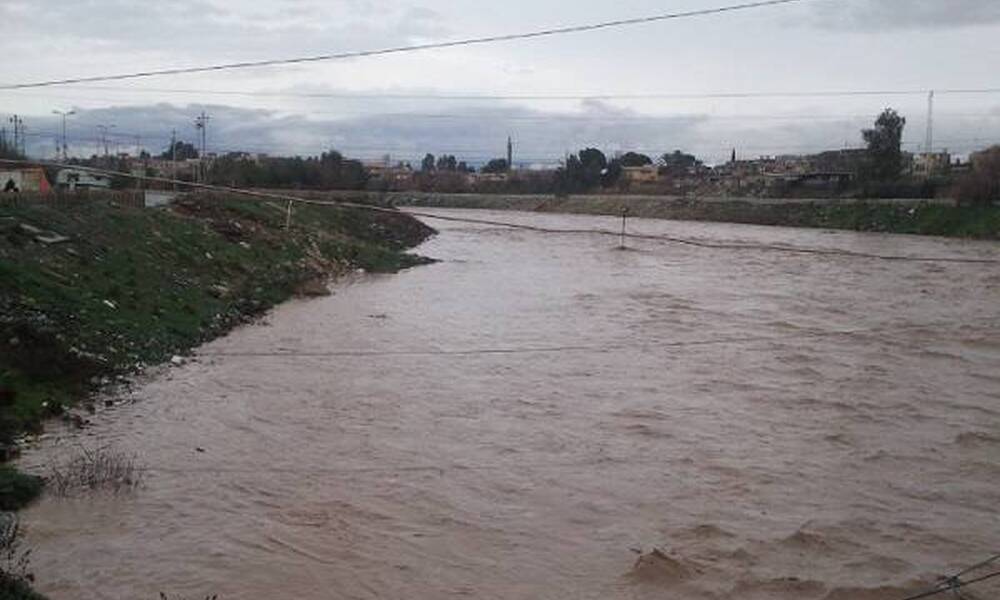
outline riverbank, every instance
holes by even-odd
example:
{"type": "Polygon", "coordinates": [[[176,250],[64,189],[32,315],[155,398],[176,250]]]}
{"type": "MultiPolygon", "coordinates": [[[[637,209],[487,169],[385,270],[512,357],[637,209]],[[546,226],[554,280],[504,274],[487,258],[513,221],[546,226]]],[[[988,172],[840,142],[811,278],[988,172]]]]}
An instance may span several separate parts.
{"type": "MultiPolygon", "coordinates": [[[[546,234],[436,220],[442,232],[419,250],[442,262],[395,276],[354,278],[322,301],[285,303],[268,315],[268,326],[242,327],[198,350],[199,359],[142,382],[129,394],[137,400],[99,415],[85,431],[66,429],[35,444],[19,464],[36,473],[72,457],[75,448],[107,447],[140,460],[149,473],[135,493],[64,498],[49,494],[20,514],[41,590],[55,599],[158,598],[160,589],[188,598],[325,598],[332,589],[344,596],[436,600],[469,588],[476,597],[623,600],[753,598],[812,600],[905,598],[993,554],[997,488],[996,338],[998,269],[983,264],[876,261],[856,257],[713,249],[636,239],[621,253],[608,238],[546,234]]],[[[928,256],[1000,259],[998,246],[936,238],[646,220],[640,228],[652,236],[689,236],[717,246],[731,242],[928,256]]],[[[609,217],[509,213],[509,221],[553,229],[605,229],[609,217]]],[[[504,214],[468,212],[467,217],[504,220],[504,214]]],[[[993,598],[989,584],[972,590],[993,598]]],[[[428,210],[448,217],[463,211],[428,210]]]]}
{"type": "Polygon", "coordinates": [[[697,199],[672,197],[595,195],[560,197],[551,196],[411,193],[391,193],[384,198],[395,205],[449,208],[466,208],[576,214],[618,215],[623,207],[628,207],[630,216],[676,220],[701,221],[890,233],[895,233],[1000,240],[1000,206],[986,207],[959,207],[950,202],[911,200],[832,201],[797,199],[697,199]]]}
{"type": "Polygon", "coordinates": [[[323,293],[322,280],[359,268],[375,272],[393,272],[425,261],[404,251],[427,239],[434,231],[407,215],[308,206],[296,207],[287,231],[285,206],[239,197],[195,193],[180,199],[169,207],[154,209],[133,208],[99,201],[56,207],[34,203],[0,204],[0,386],[0,442],[7,446],[20,432],[40,430],[43,418],[60,416],[92,390],[150,365],[163,362],[258,316],[297,293],[323,293]]]}

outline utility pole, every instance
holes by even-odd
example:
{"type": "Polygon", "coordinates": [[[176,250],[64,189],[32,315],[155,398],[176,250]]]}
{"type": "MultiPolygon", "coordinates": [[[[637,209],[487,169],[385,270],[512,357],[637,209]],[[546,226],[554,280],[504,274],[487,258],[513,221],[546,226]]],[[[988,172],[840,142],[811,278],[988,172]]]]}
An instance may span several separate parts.
{"type": "Polygon", "coordinates": [[[108,125],[96,125],[100,136],[100,144],[103,148],[105,158],[107,159],[109,155],[109,147],[108,134],[109,130],[114,128],[116,126],[114,124],[108,125]]]}
{"type": "Polygon", "coordinates": [[[925,153],[929,154],[933,152],[933,117],[935,92],[931,90],[928,95],[928,102],[927,125],[925,145],[925,153]]]}
{"type": "Polygon", "coordinates": [[[199,131],[201,144],[199,165],[200,177],[201,182],[205,182],[207,178],[206,156],[207,152],[207,131],[208,121],[212,118],[202,111],[195,121],[195,128],[199,131]]]}
{"type": "Polygon", "coordinates": [[[68,117],[76,114],[75,110],[64,111],[58,110],[52,110],[53,114],[60,115],[62,119],[62,157],[63,161],[68,161],[68,156],[67,131],[66,122],[68,117]]]}
{"type": "Polygon", "coordinates": [[[171,139],[171,178],[176,181],[173,185],[175,192],[177,188],[176,180],[177,178],[177,148],[176,129],[173,129],[171,139]]]}
{"type": "Polygon", "coordinates": [[[18,115],[14,115],[7,120],[13,125],[13,148],[15,152],[20,152],[23,156],[24,152],[23,143],[24,145],[23,134],[23,120],[18,115]]]}

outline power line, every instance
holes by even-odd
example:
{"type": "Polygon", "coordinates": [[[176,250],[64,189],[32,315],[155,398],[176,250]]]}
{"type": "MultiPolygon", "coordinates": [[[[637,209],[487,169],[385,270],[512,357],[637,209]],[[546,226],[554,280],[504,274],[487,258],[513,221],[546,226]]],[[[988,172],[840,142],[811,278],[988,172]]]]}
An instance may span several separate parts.
{"type": "Polygon", "coordinates": [[[908,597],[902,600],[920,600],[931,597],[950,592],[954,592],[960,599],[962,597],[959,592],[960,589],[966,587],[995,578],[1000,577],[1000,571],[996,571],[988,574],[964,581],[960,579],[963,575],[988,565],[995,561],[998,557],[994,557],[984,562],[969,568],[954,576],[945,578],[934,588],[908,597]]]}
{"type": "Polygon", "coordinates": [[[111,75],[85,77],[1,85],[0,90],[22,89],[105,81],[124,80],[161,76],[212,72],[262,67],[320,62],[405,53],[420,51],[530,39],[585,32],[702,16],[706,16],[773,6],[805,2],[811,0],[763,0],[757,2],[729,5],[720,7],[601,22],[592,24],[560,27],[529,32],[472,38],[447,42],[438,42],[394,47],[372,50],[344,52],[302,57],[239,62],[196,67],[172,68],[111,75]]]}
{"type": "MultiPolygon", "coordinates": [[[[280,200],[284,202],[344,209],[354,209],[398,215],[403,214],[435,220],[502,227],[548,234],[581,234],[620,237],[620,232],[603,229],[559,229],[478,218],[448,216],[425,212],[409,210],[403,213],[394,208],[348,201],[328,201],[263,191],[191,182],[162,177],[137,175],[104,169],[47,161],[33,161],[17,159],[0,159],[0,164],[31,165],[81,170],[99,174],[151,182],[180,185],[195,189],[242,195],[261,199],[280,200]]],[[[668,235],[627,233],[627,238],[662,242],[716,250],[761,251],[820,256],[835,256],[889,261],[968,264],[1000,264],[1000,259],[981,258],[892,255],[868,253],[836,249],[810,248],[772,244],[765,244],[714,242],[668,235]]]]}
{"type": "MultiPolygon", "coordinates": [[[[782,335],[760,336],[739,336],[694,340],[660,341],[648,344],[626,343],[599,345],[577,345],[465,349],[461,350],[398,350],[380,351],[376,350],[306,351],[199,352],[196,356],[207,357],[271,358],[289,357],[298,358],[349,357],[443,356],[447,357],[524,354],[544,354],[574,352],[611,352],[640,347],[681,348],[790,340],[791,339],[837,337],[922,330],[940,326],[937,324],[894,326],[826,331],[804,331],[782,335]]],[[[986,325],[985,330],[996,326],[986,325]]]]}
{"type": "MultiPolygon", "coordinates": [[[[929,89],[838,90],[794,91],[738,91],[675,93],[583,93],[561,94],[486,94],[464,93],[447,94],[417,93],[389,93],[316,92],[217,90],[176,88],[138,88],[115,86],[95,86],[77,85],[74,89],[114,91],[138,93],[206,95],[316,99],[401,100],[441,100],[474,101],[518,100],[529,101],[622,100],[663,100],[732,99],[750,99],[889,96],[927,96],[929,89]]],[[[934,89],[935,95],[983,95],[1000,94],[999,88],[970,88],[934,89]]],[[[0,85],[0,89],[26,89],[9,87],[0,85]]]]}

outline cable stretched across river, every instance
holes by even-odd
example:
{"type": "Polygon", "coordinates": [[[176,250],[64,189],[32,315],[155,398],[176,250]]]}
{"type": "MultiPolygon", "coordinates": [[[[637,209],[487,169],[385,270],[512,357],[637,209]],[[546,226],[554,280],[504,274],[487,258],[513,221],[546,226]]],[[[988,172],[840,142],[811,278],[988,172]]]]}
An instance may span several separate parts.
{"type": "MultiPolygon", "coordinates": [[[[785,335],[735,336],[689,340],[666,340],[648,344],[629,342],[595,345],[532,346],[458,349],[402,350],[319,350],[312,351],[284,350],[264,350],[217,352],[197,352],[198,357],[267,358],[293,357],[297,358],[356,357],[361,358],[443,356],[449,357],[524,354],[547,354],[573,352],[595,352],[600,353],[652,347],[677,349],[693,347],[764,342],[778,342],[791,340],[836,337],[847,337],[940,328],[950,324],[930,324],[888,326],[825,331],[821,330],[794,332],[785,335]]],[[[977,326],[978,331],[990,331],[1000,327],[1000,323],[986,323],[977,326]]]]}
{"type": "MultiPolygon", "coordinates": [[[[582,234],[621,237],[622,232],[605,229],[578,229],[552,228],[480,218],[442,215],[424,211],[412,210],[401,211],[395,208],[357,202],[345,201],[320,200],[279,193],[185,181],[164,177],[136,175],[109,170],[50,161],[32,161],[20,159],[0,159],[0,164],[30,165],[74,169],[109,176],[188,187],[192,189],[241,195],[266,200],[279,200],[283,202],[335,208],[362,210],[397,215],[405,214],[416,217],[443,221],[502,227],[548,234],[582,234]]],[[[670,235],[633,233],[625,232],[625,238],[671,243],[705,249],[736,251],[762,251],[821,256],[836,256],[887,261],[1000,265],[1000,258],[895,255],[868,253],[839,249],[813,248],[770,244],[715,242],[670,235]]]]}
{"type": "Polygon", "coordinates": [[[960,589],[989,580],[1000,577],[1000,571],[996,571],[968,580],[962,580],[961,577],[990,565],[1000,560],[1000,554],[996,554],[981,562],[969,567],[950,577],[942,578],[941,582],[934,588],[907,597],[901,600],[921,600],[949,592],[956,594],[961,599],[960,589]]]}

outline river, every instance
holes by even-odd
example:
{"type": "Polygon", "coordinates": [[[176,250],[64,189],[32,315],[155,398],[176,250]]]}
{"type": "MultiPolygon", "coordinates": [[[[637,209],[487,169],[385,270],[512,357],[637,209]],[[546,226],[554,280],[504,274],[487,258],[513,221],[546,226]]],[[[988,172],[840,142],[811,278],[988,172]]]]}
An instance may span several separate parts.
{"type": "MultiPolygon", "coordinates": [[[[143,486],[131,493],[48,497],[22,514],[38,588],[56,600],[179,597],[338,599],[700,599],[892,600],[996,552],[1000,543],[1000,265],[890,261],[844,256],[704,248],[633,239],[624,252],[609,235],[544,233],[435,220],[441,233],[416,251],[441,261],[394,275],[352,277],[337,284],[331,297],[288,302],[265,319],[200,348],[194,360],[145,379],[116,408],[100,411],[83,432],[57,428],[21,461],[36,470],[81,446],[105,445],[135,453],[148,469],[143,486]]],[[[917,237],[633,219],[631,231],[730,242],[782,244],[886,254],[1000,258],[997,244],[917,237]]],[[[440,209],[443,213],[575,229],[616,228],[615,218],[440,209]]]]}

